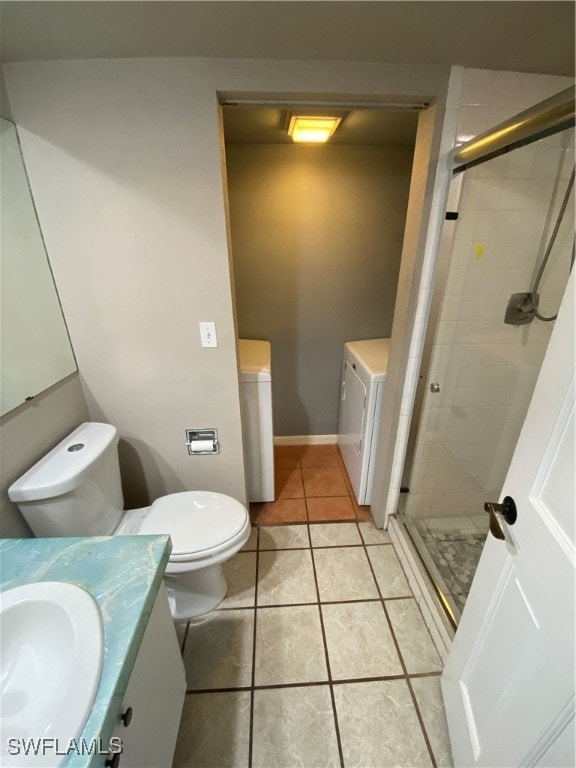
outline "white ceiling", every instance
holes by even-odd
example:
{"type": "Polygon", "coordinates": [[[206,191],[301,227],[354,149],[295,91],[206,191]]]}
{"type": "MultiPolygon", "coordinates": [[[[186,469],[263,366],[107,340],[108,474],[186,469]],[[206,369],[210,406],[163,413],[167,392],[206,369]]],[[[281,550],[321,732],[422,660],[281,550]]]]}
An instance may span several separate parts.
{"type": "Polygon", "coordinates": [[[574,4],[572,0],[533,2],[521,0],[458,1],[412,0],[381,2],[343,1],[228,2],[213,0],[209,2],[135,1],[100,2],[5,0],[1,4],[0,44],[2,61],[175,56],[365,61],[451,65],[566,75],[574,73],[574,4]]]}

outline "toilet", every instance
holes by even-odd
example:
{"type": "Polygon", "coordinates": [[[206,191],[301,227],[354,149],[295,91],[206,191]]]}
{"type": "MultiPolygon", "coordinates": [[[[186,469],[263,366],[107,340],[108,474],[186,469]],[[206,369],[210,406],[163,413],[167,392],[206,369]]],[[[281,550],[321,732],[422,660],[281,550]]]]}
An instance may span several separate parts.
{"type": "Polygon", "coordinates": [[[251,528],[248,512],[240,502],[224,494],[206,491],[180,492],[161,497],[148,507],[124,511],[118,455],[118,431],[110,424],[89,422],[81,425],[14,483],[8,490],[9,498],[18,505],[36,537],[81,537],[88,536],[169,534],[173,545],[164,579],[174,620],[185,620],[209,612],[224,599],[227,587],[222,564],[238,552],[248,539],[251,528]]]}

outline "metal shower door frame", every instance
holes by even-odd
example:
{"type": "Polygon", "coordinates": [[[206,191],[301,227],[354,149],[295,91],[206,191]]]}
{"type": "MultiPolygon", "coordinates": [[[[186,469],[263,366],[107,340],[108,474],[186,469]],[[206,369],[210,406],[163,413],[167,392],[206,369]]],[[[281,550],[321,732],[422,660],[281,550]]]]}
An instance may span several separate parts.
{"type": "MultiPolygon", "coordinates": [[[[576,103],[573,86],[505,121],[453,150],[449,157],[449,163],[453,174],[450,183],[446,213],[439,246],[418,382],[410,426],[402,477],[402,488],[410,488],[410,478],[420,425],[422,409],[428,389],[433,350],[451,259],[461,193],[466,169],[558,132],[574,127],[576,114],[576,103]]],[[[398,511],[402,515],[405,505],[401,503],[398,511]]]]}

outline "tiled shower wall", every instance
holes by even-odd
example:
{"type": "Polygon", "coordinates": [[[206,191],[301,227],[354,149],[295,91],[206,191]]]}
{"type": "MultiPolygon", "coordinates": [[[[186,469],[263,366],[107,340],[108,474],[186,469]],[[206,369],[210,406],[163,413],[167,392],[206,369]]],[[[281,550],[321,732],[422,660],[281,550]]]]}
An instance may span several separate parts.
{"type": "MultiPolygon", "coordinates": [[[[521,394],[522,402],[516,399],[517,386],[532,388],[537,358],[513,358],[527,347],[519,334],[530,334],[543,355],[551,324],[537,323],[543,328],[509,328],[516,336],[499,337],[508,327],[496,319],[505,293],[527,290],[534,268],[535,254],[527,259],[529,266],[524,269],[524,246],[530,241],[532,250],[538,249],[558,170],[547,156],[559,150],[551,137],[530,151],[480,166],[469,174],[460,207],[469,225],[459,226],[458,270],[449,287],[451,294],[444,319],[442,344],[447,347],[464,332],[477,332],[480,356],[483,345],[491,348],[481,361],[470,352],[466,376],[451,372],[452,379],[444,379],[445,400],[437,401],[434,410],[449,409],[451,421],[475,391],[482,398],[472,406],[467,402],[470,418],[480,418],[476,408],[526,408],[530,398],[527,388],[521,394]],[[490,385],[460,386],[474,383],[474,369],[509,369],[484,374],[490,385]],[[508,394],[491,392],[494,398],[510,399],[509,404],[497,404],[495,400],[484,402],[486,388],[508,390],[508,394]],[[472,317],[455,321],[454,306],[463,306],[472,317]],[[510,385],[511,369],[526,369],[521,374],[527,378],[510,385]],[[500,292],[500,298],[481,299],[492,284],[500,292]],[[498,346],[505,346],[511,357],[497,358],[498,346]],[[508,238],[512,230],[519,234],[522,225],[523,238],[512,241],[508,238]],[[462,299],[472,291],[473,300],[462,299]],[[510,179],[503,188],[504,174],[510,179]]],[[[386,504],[387,515],[396,511],[419,369],[450,174],[447,161],[450,149],[524,109],[570,86],[574,81],[566,78],[454,67],[451,77],[415,324],[405,385],[390,488],[386,504]]],[[[507,465],[506,455],[487,454],[495,434],[490,427],[503,428],[481,422],[473,427],[486,430],[484,434],[455,422],[449,424],[427,422],[427,427],[454,430],[435,455],[429,443],[429,453],[421,455],[421,465],[442,455],[442,459],[431,463],[455,464],[449,460],[455,445],[459,457],[465,454],[461,446],[485,446],[466,448],[471,454],[467,472],[487,471],[492,479],[507,465]],[[483,438],[482,442],[449,442],[467,436],[483,438]]],[[[456,497],[462,491],[458,483],[443,483],[451,477],[422,486],[421,496],[432,496],[438,492],[450,497],[451,509],[457,509],[456,497]]],[[[553,282],[563,273],[559,264],[549,272],[540,292],[557,293],[562,288],[553,282]]],[[[445,369],[459,367],[455,360],[445,359],[445,369]]],[[[518,428],[515,436],[503,443],[507,451],[518,436],[518,428]]],[[[432,503],[431,499],[422,499],[422,507],[432,503]]],[[[547,311],[552,297],[541,305],[547,311]]],[[[470,346],[462,339],[461,347],[470,346]]],[[[518,423],[520,416],[511,417],[518,423]]]]}
{"type": "MultiPolygon", "coordinates": [[[[574,163],[574,135],[573,131],[553,136],[466,171],[449,272],[432,357],[430,380],[440,384],[439,394],[427,392],[421,417],[418,445],[410,478],[407,511],[416,516],[472,515],[481,512],[486,498],[499,498],[554,323],[537,320],[526,326],[507,325],[503,321],[510,294],[529,291],[553,229],[574,163]]],[[[541,313],[548,317],[557,313],[569,273],[574,229],[573,203],[567,209],[539,288],[541,313]]]]}

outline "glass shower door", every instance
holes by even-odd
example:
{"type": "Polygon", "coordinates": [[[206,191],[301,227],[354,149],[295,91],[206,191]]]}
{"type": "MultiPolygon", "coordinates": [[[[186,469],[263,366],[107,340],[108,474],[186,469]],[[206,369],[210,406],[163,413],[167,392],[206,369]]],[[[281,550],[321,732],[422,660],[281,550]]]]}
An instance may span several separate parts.
{"type": "Polygon", "coordinates": [[[402,519],[455,625],[462,611],[488,530],[488,516],[483,510],[484,501],[499,497],[554,324],[552,319],[558,308],[573,261],[574,223],[574,133],[571,129],[482,163],[464,172],[457,219],[445,273],[437,279],[443,281],[429,367],[421,383],[424,389],[412,459],[405,481],[407,486],[402,519]],[[525,296],[516,300],[517,313],[506,312],[512,296],[518,294],[525,296]],[[532,295],[540,271],[537,296],[532,295]]]}

